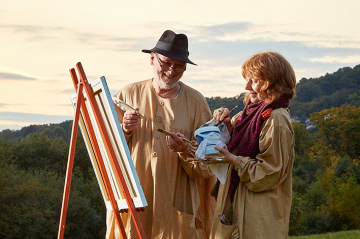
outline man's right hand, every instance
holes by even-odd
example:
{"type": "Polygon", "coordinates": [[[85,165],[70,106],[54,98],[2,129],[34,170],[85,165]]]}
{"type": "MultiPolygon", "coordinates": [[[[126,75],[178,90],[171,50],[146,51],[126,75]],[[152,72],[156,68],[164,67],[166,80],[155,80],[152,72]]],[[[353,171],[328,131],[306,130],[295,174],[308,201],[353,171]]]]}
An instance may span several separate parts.
{"type": "Polygon", "coordinates": [[[140,119],[139,113],[139,109],[137,108],[134,110],[126,110],[123,116],[122,128],[124,132],[124,133],[129,134],[131,133],[132,129],[138,126],[139,124],[139,117],[140,119]]]}

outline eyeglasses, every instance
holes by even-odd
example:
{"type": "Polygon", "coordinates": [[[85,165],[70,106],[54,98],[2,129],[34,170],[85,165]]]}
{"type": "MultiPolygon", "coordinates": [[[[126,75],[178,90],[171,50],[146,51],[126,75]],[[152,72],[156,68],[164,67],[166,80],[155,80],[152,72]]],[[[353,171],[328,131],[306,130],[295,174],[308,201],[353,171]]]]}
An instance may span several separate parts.
{"type": "Polygon", "coordinates": [[[174,67],[173,67],[169,64],[162,62],[157,55],[156,53],[155,55],[156,57],[162,70],[165,71],[171,71],[172,69],[176,72],[179,73],[183,73],[186,69],[186,63],[184,66],[174,67]]]}

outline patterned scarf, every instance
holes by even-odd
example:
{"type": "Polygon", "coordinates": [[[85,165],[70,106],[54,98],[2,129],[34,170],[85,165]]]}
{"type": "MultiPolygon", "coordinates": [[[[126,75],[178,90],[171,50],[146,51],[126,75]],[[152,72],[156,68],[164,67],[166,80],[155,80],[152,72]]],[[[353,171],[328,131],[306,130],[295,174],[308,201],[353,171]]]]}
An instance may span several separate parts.
{"type": "MultiPolygon", "coordinates": [[[[256,155],[260,153],[259,144],[259,139],[262,125],[265,120],[269,118],[271,113],[273,109],[282,108],[287,108],[289,105],[289,99],[281,98],[269,104],[267,104],[263,101],[254,104],[249,100],[246,104],[244,109],[233,129],[230,141],[227,146],[229,151],[233,154],[240,156],[249,157],[255,159],[256,155]]],[[[237,171],[233,169],[231,174],[229,191],[231,203],[233,201],[234,195],[240,181],[240,178],[237,171]]]]}

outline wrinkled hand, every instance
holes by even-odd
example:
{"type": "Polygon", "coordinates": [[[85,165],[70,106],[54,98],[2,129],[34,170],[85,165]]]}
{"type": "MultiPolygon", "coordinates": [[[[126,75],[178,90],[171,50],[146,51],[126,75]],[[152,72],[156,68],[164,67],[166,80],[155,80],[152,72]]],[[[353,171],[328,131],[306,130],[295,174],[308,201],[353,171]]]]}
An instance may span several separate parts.
{"type": "Polygon", "coordinates": [[[220,152],[220,153],[225,155],[224,159],[218,162],[221,163],[225,163],[235,165],[236,162],[236,158],[237,156],[231,153],[227,150],[221,147],[217,146],[215,146],[215,149],[220,152]]]}
{"type": "Polygon", "coordinates": [[[134,110],[126,110],[123,117],[122,128],[125,134],[130,134],[133,129],[139,125],[139,117],[140,119],[139,113],[139,109],[137,108],[134,110]]]}
{"type": "Polygon", "coordinates": [[[189,143],[185,141],[180,138],[185,136],[179,133],[172,133],[172,136],[166,136],[166,139],[168,148],[174,152],[182,152],[187,148],[188,144],[189,143]]]}
{"type": "Polygon", "coordinates": [[[229,113],[230,112],[228,108],[225,108],[221,107],[221,108],[214,110],[213,115],[214,120],[218,122],[223,120],[224,123],[228,125],[229,124],[231,119],[230,116],[227,116],[229,113]]]}

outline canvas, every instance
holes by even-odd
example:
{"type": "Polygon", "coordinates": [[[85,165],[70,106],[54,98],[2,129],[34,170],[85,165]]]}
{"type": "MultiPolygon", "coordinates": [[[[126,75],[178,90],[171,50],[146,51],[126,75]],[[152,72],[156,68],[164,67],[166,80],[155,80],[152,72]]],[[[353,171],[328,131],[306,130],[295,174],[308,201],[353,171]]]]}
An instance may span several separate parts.
{"type": "MultiPolygon", "coordinates": [[[[105,77],[101,77],[90,84],[95,99],[98,106],[113,148],[121,170],[122,175],[123,175],[130,194],[136,208],[141,208],[147,206],[147,203],[135,169],[125,137],[111,96],[106,82],[105,77]]],[[[119,182],[116,176],[115,169],[110,161],[110,157],[106,149],[105,144],[101,136],[100,130],[96,122],[95,116],[91,108],[90,102],[87,100],[87,96],[85,90],[83,91],[85,102],[94,130],[109,179],[119,210],[128,209],[128,207],[119,182]]],[[[100,171],[89,135],[87,127],[81,113],[79,121],[79,127],[83,136],[86,147],[99,185],[105,204],[108,210],[112,209],[109,197],[106,190],[103,177],[100,171]]],[[[70,98],[75,109],[77,94],[73,94],[70,98]]]]}

